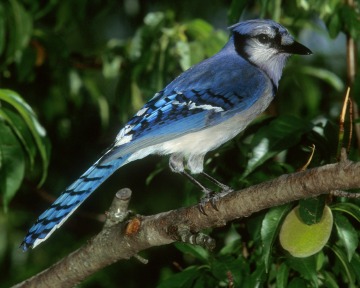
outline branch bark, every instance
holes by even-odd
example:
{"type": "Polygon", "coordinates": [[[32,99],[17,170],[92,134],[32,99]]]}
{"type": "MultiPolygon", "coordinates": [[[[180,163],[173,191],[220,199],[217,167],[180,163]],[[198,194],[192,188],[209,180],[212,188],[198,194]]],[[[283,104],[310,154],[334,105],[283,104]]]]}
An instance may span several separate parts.
{"type": "Polygon", "coordinates": [[[191,232],[195,233],[206,228],[223,226],[229,221],[245,217],[264,209],[301,199],[329,193],[334,190],[344,190],[360,187],[360,162],[355,163],[348,160],[344,158],[337,163],[282,176],[273,180],[221,196],[217,203],[218,211],[214,210],[209,202],[205,207],[206,215],[202,214],[196,205],[149,216],[136,216],[126,223],[122,222],[111,225],[105,225],[103,230],[82,247],[61,260],[53,266],[13,287],[72,287],[97,271],[109,265],[122,259],[128,259],[135,256],[139,252],[154,246],[159,246],[169,244],[180,239],[179,230],[186,226],[191,232]]]}

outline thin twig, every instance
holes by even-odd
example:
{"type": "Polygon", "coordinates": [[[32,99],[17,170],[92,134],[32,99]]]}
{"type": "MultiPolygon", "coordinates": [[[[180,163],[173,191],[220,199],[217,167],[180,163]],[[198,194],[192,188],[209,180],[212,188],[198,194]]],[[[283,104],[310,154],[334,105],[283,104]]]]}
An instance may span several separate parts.
{"type": "Polygon", "coordinates": [[[120,190],[116,193],[108,212],[106,214],[107,217],[105,223],[104,222],[104,227],[110,227],[117,224],[118,223],[122,222],[128,215],[129,214],[128,207],[131,197],[132,193],[130,189],[126,188],[120,190]]]}
{"type": "Polygon", "coordinates": [[[349,138],[347,148],[347,153],[351,152],[350,151],[353,134],[354,126],[354,119],[355,121],[354,114],[353,106],[354,106],[351,96],[349,99],[349,122],[350,120],[349,127],[349,138]]]}
{"type": "Polygon", "coordinates": [[[345,122],[346,112],[348,107],[350,91],[350,87],[348,87],[344,99],[342,110],[340,115],[339,124],[338,146],[337,158],[338,157],[339,159],[341,148],[342,150],[344,140],[345,128],[345,122]]]}
{"type": "Polygon", "coordinates": [[[299,169],[298,170],[298,171],[302,171],[307,169],[307,168],[310,164],[313,158],[314,152],[315,152],[315,148],[316,148],[314,144],[312,144],[310,148],[311,148],[311,153],[306,163],[299,169]]]}
{"type": "Polygon", "coordinates": [[[330,194],[337,197],[342,197],[355,199],[359,199],[360,197],[360,193],[354,193],[341,190],[333,190],[329,192],[331,193],[330,194]]]}

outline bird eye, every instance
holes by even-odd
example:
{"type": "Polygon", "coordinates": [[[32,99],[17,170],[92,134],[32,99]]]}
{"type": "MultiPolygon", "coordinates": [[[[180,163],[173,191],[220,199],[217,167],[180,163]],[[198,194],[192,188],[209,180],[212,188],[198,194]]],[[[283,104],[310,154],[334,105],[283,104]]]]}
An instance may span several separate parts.
{"type": "Polygon", "coordinates": [[[261,35],[257,35],[256,37],[259,41],[260,43],[264,44],[269,42],[270,40],[269,36],[265,34],[259,34],[261,35]]]}

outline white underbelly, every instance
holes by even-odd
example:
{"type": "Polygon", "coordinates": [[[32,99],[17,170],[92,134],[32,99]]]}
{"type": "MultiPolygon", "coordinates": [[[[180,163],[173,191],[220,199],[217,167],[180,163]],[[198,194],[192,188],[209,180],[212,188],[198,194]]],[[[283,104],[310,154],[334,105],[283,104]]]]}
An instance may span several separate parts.
{"type": "Polygon", "coordinates": [[[190,155],[204,154],[209,151],[214,150],[224,143],[232,139],[248,126],[255,118],[267,108],[273,97],[265,92],[265,95],[256,102],[252,107],[217,125],[197,132],[187,134],[178,138],[165,142],[159,145],[163,150],[163,154],[182,153],[186,157],[190,155]]]}

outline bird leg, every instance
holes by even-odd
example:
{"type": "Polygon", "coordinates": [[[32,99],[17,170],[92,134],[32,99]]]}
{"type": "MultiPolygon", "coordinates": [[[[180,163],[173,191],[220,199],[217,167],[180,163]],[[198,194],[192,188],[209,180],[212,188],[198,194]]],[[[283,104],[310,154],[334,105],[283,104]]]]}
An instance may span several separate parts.
{"type": "Polygon", "coordinates": [[[185,171],[183,171],[179,173],[183,175],[186,177],[194,184],[200,188],[201,190],[205,195],[205,197],[207,197],[215,193],[211,190],[207,188],[203,185],[197,180],[187,172],[185,171]]]}
{"type": "Polygon", "coordinates": [[[202,197],[198,205],[198,208],[202,214],[207,215],[205,211],[205,206],[207,201],[208,202],[209,201],[212,207],[217,211],[218,211],[218,209],[216,205],[216,201],[219,200],[214,191],[207,188],[203,185],[186,171],[183,171],[179,173],[181,174],[188,178],[192,183],[199,187],[204,194],[205,194],[204,197],[202,197]]]}
{"type": "Polygon", "coordinates": [[[222,183],[213,177],[208,174],[204,172],[201,172],[200,174],[213,183],[220,188],[221,188],[222,192],[228,193],[234,191],[232,188],[222,183]]]}
{"type": "Polygon", "coordinates": [[[215,192],[207,188],[187,172],[185,171],[183,163],[183,156],[180,154],[175,153],[170,156],[169,163],[170,169],[174,172],[178,173],[185,176],[186,177],[194,184],[205,194],[203,198],[201,200],[198,205],[199,211],[205,215],[206,215],[205,210],[205,208],[206,202],[210,201],[211,206],[216,210],[218,210],[216,204],[218,197],[215,197],[215,192]]]}

